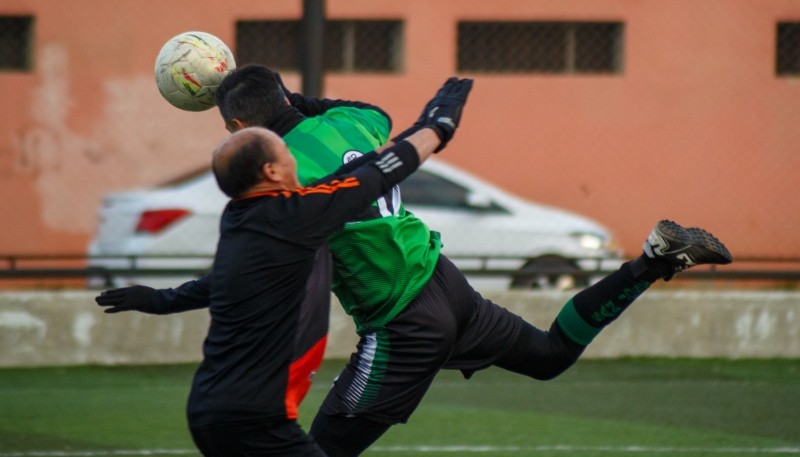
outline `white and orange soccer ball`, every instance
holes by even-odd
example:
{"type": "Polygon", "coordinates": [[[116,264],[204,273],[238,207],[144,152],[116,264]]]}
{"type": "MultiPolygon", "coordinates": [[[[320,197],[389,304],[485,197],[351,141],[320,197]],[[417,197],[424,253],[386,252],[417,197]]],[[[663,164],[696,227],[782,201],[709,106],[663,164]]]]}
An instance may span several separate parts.
{"type": "Polygon", "coordinates": [[[214,107],[214,93],[224,77],[236,67],[233,54],[228,46],[216,36],[205,32],[193,31],[182,33],[168,40],[160,50],[155,63],[155,80],[161,95],[170,103],[180,109],[190,111],[202,111],[214,107]]]}

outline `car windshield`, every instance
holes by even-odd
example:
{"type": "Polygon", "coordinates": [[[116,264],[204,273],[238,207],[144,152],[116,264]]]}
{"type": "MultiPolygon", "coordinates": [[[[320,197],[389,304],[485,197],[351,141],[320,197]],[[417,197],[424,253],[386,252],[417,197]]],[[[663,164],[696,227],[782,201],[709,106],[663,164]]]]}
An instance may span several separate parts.
{"type": "Polygon", "coordinates": [[[424,206],[451,209],[460,209],[504,212],[503,208],[498,205],[494,201],[488,202],[484,205],[476,205],[471,198],[472,192],[468,189],[444,178],[421,169],[410,176],[400,184],[402,200],[405,205],[414,206],[424,206]]]}

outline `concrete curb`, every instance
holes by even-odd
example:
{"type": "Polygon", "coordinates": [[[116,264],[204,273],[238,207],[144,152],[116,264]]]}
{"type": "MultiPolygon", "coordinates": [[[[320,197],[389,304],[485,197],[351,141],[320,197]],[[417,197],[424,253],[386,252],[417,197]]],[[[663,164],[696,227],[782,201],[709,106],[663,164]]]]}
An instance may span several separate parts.
{"type": "MultiPolygon", "coordinates": [[[[202,310],[167,316],[154,316],[138,313],[104,314],[94,302],[95,291],[76,290],[51,292],[0,292],[0,367],[96,364],[140,364],[194,362],[200,359],[202,342],[208,326],[208,314],[202,310]]],[[[651,290],[644,295],[610,327],[600,334],[586,351],[585,357],[604,358],[631,356],[753,358],[800,358],[800,292],[764,291],[723,291],[651,290]]],[[[504,291],[484,294],[488,298],[525,318],[539,328],[547,328],[572,293],[523,291],[504,291]]],[[[353,325],[334,299],[326,358],[346,358],[352,352],[357,341],[353,325]]]]}

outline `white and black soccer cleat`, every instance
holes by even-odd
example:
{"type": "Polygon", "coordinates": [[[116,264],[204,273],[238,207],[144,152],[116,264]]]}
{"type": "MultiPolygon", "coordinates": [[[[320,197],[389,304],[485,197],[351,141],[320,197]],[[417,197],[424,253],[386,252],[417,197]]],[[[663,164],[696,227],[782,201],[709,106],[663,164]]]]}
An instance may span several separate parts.
{"type": "Polygon", "coordinates": [[[711,264],[728,264],[733,261],[733,257],[723,243],[706,230],[699,228],[685,228],[670,220],[663,220],[658,223],[649,236],[643,247],[645,255],[654,259],[664,259],[671,267],[673,272],[663,279],[669,280],[674,274],[696,265],[711,264]]]}

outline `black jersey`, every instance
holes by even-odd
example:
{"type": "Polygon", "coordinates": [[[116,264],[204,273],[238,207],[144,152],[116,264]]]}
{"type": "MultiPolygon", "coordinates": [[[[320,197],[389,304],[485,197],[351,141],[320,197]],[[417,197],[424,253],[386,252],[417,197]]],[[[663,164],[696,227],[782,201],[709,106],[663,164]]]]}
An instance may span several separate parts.
{"type": "Polygon", "coordinates": [[[188,403],[189,424],[195,426],[254,419],[294,419],[297,404],[292,404],[291,364],[300,306],[318,247],[324,244],[327,238],[415,169],[419,162],[416,151],[409,143],[402,142],[381,155],[369,154],[343,167],[336,173],[309,186],[292,191],[272,191],[229,202],[222,215],[219,240],[212,271],[208,276],[211,323],[203,348],[203,360],[196,373],[188,403]]]}

